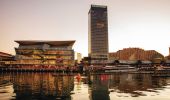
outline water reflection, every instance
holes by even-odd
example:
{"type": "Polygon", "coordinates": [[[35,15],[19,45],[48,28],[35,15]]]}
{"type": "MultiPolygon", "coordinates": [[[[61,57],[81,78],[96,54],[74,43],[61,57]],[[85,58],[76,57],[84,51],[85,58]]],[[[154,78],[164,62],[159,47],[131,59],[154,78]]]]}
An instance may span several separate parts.
{"type": "Polygon", "coordinates": [[[8,74],[9,73],[1,75],[2,80],[0,82],[4,86],[9,83],[13,83],[13,86],[14,92],[16,95],[15,99],[16,98],[18,100],[29,100],[36,99],[47,100],[47,99],[54,100],[52,99],[56,100],[56,98],[60,99],[60,98],[69,100],[70,99],[70,92],[73,90],[74,86],[74,77],[68,76],[53,76],[52,74],[48,73],[18,73],[8,74]]]}
{"type": "Polygon", "coordinates": [[[102,100],[123,99],[127,99],[131,100],[132,99],[137,98],[140,100],[147,98],[151,98],[147,100],[151,100],[155,98],[158,99],[170,99],[169,95],[170,91],[170,78],[152,77],[151,74],[115,74],[107,75],[103,74],[99,75],[94,75],[82,76],[82,80],[78,82],[74,75],[60,75],[52,73],[1,73],[0,76],[0,99],[5,100],[54,100],[58,99],[67,100],[102,100]]]}
{"type": "MultiPolygon", "coordinates": [[[[109,100],[121,97],[126,98],[124,99],[131,98],[141,98],[144,96],[151,98],[147,100],[152,100],[153,98],[148,96],[154,96],[159,95],[156,97],[157,99],[162,98],[161,95],[164,94],[164,89],[168,89],[169,90],[165,93],[170,93],[170,88],[168,88],[166,87],[170,85],[170,78],[152,77],[151,74],[114,74],[110,75],[94,75],[90,76],[90,81],[92,81],[92,84],[89,85],[90,93],[89,92],[90,98],[90,100],[109,100]],[[151,95],[148,94],[150,93],[151,95]],[[160,91],[161,90],[163,91],[160,91]]],[[[170,99],[169,95],[167,95],[166,99],[170,99]]]]}
{"type": "Polygon", "coordinates": [[[89,89],[91,89],[90,98],[90,100],[110,100],[109,93],[108,89],[109,91],[109,85],[108,87],[109,83],[109,78],[108,80],[109,76],[107,75],[96,75],[91,78],[92,83],[89,89]]]}

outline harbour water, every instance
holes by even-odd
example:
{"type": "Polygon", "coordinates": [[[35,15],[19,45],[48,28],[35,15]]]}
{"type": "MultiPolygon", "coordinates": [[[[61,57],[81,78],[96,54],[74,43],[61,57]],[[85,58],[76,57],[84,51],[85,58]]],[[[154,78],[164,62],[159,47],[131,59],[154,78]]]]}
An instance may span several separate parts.
{"type": "Polygon", "coordinates": [[[152,74],[98,74],[93,74],[85,76],[81,76],[81,78],[79,81],[76,77],[76,74],[68,75],[60,75],[57,73],[38,73],[24,72],[22,73],[0,73],[0,100],[61,100],[115,100],[169,100],[170,98],[170,78],[168,77],[152,77],[152,74]]]}

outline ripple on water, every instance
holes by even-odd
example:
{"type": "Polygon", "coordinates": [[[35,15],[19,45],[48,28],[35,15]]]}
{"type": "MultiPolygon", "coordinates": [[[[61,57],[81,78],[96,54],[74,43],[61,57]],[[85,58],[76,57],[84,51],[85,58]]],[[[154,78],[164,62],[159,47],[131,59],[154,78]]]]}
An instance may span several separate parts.
{"type": "MultiPolygon", "coordinates": [[[[148,79],[147,75],[143,76],[142,74],[138,75],[135,74],[131,75],[103,75],[105,76],[98,75],[90,76],[89,80],[90,79],[91,83],[87,85],[88,81],[83,79],[79,83],[75,78],[67,77],[64,78],[60,76],[54,78],[47,74],[49,73],[39,74],[35,74],[34,76],[34,73],[30,74],[34,77],[28,77],[31,75],[29,74],[22,73],[18,75],[13,75],[11,79],[12,84],[8,81],[1,81],[0,84],[0,100],[7,100],[11,99],[11,100],[16,98],[16,94],[14,93],[14,89],[18,96],[22,96],[22,100],[26,97],[33,99],[47,98],[50,99],[49,95],[58,100],[62,100],[66,98],[64,97],[58,97],[58,93],[64,95],[68,93],[71,96],[67,97],[73,100],[88,100],[93,99],[102,95],[103,95],[103,100],[113,100],[111,99],[120,100],[166,100],[161,98],[165,97],[168,98],[170,91],[170,85],[169,83],[165,84],[162,84],[162,81],[163,80],[157,79],[148,79]],[[131,76],[127,78],[130,80],[126,80],[127,76],[131,76]],[[31,81],[33,80],[38,80],[36,81],[31,81]],[[29,93],[29,95],[25,95],[29,93]]],[[[170,82],[170,79],[167,79],[167,80],[163,82],[170,82]]],[[[165,99],[168,100],[170,99],[165,99]]]]}

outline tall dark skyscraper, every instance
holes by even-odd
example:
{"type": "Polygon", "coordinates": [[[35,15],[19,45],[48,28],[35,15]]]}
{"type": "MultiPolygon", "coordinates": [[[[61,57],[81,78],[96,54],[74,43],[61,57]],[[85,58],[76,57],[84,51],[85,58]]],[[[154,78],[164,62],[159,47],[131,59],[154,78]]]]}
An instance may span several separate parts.
{"type": "Polygon", "coordinates": [[[108,25],[107,10],[107,6],[95,5],[91,5],[91,7],[88,14],[88,50],[89,56],[92,60],[91,59],[91,64],[103,63],[107,61],[108,57],[108,25]]]}

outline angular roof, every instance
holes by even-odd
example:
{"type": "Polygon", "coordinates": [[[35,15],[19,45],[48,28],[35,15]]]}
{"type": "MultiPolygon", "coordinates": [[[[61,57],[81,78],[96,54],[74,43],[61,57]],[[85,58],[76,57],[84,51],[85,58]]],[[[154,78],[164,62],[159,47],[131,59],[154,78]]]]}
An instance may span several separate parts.
{"type": "Polygon", "coordinates": [[[107,6],[103,5],[91,5],[91,7],[88,13],[92,12],[90,11],[95,9],[98,10],[103,10],[107,11],[107,6]]]}
{"type": "Polygon", "coordinates": [[[102,8],[107,8],[107,6],[103,5],[91,5],[91,7],[102,8]]]}
{"type": "Polygon", "coordinates": [[[7,53],[1,52],[0,51],[0,56],[3,57],[12,57],[12,55],[7,53]]]}
{"type": "Polygon", "coordinates": [[[53,41],[39,40],[16,40],[15,42],[21,45],[34,45],[47,44],[53,46],[73,46],[73,45],[75,42],[75,40],[63,41],[53,41]]]}

